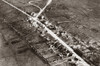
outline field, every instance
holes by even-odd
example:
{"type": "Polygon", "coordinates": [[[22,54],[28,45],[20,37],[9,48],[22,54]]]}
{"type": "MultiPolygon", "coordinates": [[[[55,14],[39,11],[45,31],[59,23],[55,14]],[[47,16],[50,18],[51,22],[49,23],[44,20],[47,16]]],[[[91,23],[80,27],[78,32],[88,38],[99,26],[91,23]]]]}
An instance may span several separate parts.
{"type": "MultiPolygon", "coordinates": [[[[100,42],[100,6],[100,1],[98,0],[53,0],[53,1],[50,6],[49,5],[43,14],[47,15],[46,16],[50,21],[51,22],[58,25],[62,26],[64,30],[71,34],[73,36],[79,37],[80,39],[86,43],[89,42],[100,42]]],[[[0,23],[1,21],[0,26],[0,66],[48,66],[42,62],[37,56],[29,51],[26,52],[19,55],[19,54],[17,55],[13,54],[11,49],[3,44],[7,43],[4,40],[4,38],[2,38],[2,27],[5,26],[1,23],[5,20],[3,19],[6,19],[6,21],[11,22],[25,20],[26,16],[9,6],[1,1],[0,2],[0,23]],[[15,18],[12,18],[13,17],[15,18]]],[[[9,2],[18,7],[27,12],[34,12],[32,11],[38,12],[39,10],[35,8],[32,7],[34,6],[27,6],[27,3],[31,0],[6,0],[9,2]]],[[[45,5],[46,1],[47,0],[33,0],[34,2],[42,8],[45,5]]],[[[99,55],[97,56],[100,57],[100,43],[99,43],[97,47],[95,47],[95,43],[93,46],[96,48],[99,48],[99,49],[96,53],[99,55]]],[[[98,58],[98,60],[100,64],[100,59],[98,58]]],[[[40,40],[42,39],[37,39],[37,41],[40,40]]],[[[98,65],[98,66],[100,65],[99,63],[98,65]]]]}

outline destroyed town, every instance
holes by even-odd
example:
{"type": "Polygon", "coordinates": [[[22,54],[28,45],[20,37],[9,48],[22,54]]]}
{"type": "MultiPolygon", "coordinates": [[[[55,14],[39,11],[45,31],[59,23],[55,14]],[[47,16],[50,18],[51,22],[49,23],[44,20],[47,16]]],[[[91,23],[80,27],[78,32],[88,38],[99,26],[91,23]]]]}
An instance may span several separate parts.
{"type": "Polygon", "coordinates": [[[0,0],[0,66],[100,66],[100,0],[0,0]]]}

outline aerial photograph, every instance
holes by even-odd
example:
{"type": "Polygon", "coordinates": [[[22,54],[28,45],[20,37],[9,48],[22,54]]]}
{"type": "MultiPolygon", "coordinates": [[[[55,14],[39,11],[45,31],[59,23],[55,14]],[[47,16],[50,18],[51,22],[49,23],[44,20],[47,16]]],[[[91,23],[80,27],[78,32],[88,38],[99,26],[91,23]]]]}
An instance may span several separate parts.
{"type": "Polygon", "coordinates": [[[100,0],[0,0],[0,66],[100,66],[100,0]]]}

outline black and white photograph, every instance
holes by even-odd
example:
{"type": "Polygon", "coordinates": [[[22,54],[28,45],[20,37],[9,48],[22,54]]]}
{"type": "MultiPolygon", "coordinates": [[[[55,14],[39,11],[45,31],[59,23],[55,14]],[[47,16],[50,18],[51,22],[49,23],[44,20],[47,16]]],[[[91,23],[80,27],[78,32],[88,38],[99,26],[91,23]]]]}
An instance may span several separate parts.
{"type": "Polygon", "coordinates": [[[0,0],[0,66],[100,66],[100,0],[0,0]]]}

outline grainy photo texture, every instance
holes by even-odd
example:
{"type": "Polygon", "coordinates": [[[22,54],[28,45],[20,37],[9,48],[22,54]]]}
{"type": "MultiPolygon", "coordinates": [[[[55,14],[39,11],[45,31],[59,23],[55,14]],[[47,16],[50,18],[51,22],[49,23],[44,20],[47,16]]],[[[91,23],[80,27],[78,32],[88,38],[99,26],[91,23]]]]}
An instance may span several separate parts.
{"type": "Polygon", "coordinates": [[[100,66],[100,0],[0,0],[0,66],[100,66]]]}

